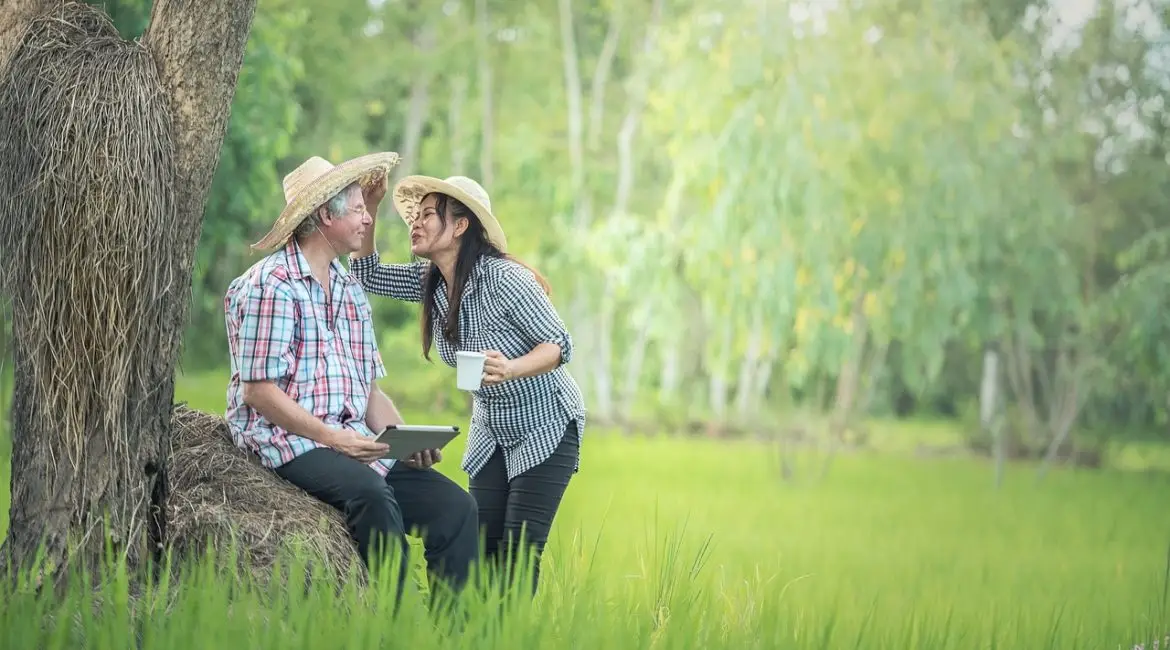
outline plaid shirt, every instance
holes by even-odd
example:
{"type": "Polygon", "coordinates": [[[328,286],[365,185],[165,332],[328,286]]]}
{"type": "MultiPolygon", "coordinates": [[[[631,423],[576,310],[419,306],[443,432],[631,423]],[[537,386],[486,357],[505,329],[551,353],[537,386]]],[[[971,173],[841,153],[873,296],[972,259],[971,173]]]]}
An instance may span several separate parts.
{"type": "MultiPolygon", "coordinates": [[[[482,256],[476,263],[463,294],[460,310],[460,346],[451,345],[440,333],[448,311],[446,283],[440,280],[435,296],[436,317],[433,321],[433,335],[439,355],[448,366],[456,366],[456,350],[480,351],[493,348],[511,360],[525,355],[541,342],[553,343],[561,348],[561,364],[552,371],[531,377],[514,379],[473,391],[474,406],[462,468],[474,478],[499,446],[502,450],[509,480],[546,460],[561,441],[570,421],[576,421],[578,438],[583,435],[586,413],[580,389],[564,367],[572,358],[572,339],[551,302],[529,270],[509,260],[482,256]]],[[[368,292],[413,302],[421,301],[422,279],[430,262],[403,264],[379,264],[377,253],[351,262],[351,270],[368,292]]],[[[580,468],[578,455],[574,469],[580,468]]]]}
{"type": "MultiPolygon", "coordinates": [[[[265,467],[276,468],[315,448],[325,446],[274,425],[243,402],[242,382],[270,380],[301,406],[328,425],[374,436],[364,421],[369,397],[374,381],[386,374],[376,343],[368,301],[360,285],[335,259],[330,267],[331,304],[326,304],[324,289],[313,277],[308,262],[294,239],[284,249],[273,252],[230,283],[224,302],[232,371],[227,392],[227,421],[237,446],[257,453],[265,467]]],[[[385,477],[394,460],[371,461],[370,467],[385,477]]]]}

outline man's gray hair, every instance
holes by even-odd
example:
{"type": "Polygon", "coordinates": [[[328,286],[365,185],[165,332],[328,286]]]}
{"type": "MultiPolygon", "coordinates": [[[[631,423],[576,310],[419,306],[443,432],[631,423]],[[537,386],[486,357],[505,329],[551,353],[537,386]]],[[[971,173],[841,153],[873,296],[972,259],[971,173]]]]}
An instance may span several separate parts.
{"type": "MultiPolygon", "coordinates": [[[[338,192],[327,200],[323,205],[330,216],[335,218],[346,214],[350,206],[350,191],[356,188],[360,189],[359,183],[355,181],[338,192]]],[[[293,236],[299,238],[306,236],[318,228],[321,222],[319,208],[313,210],[297,227],[294,231],[293,236]]]]}

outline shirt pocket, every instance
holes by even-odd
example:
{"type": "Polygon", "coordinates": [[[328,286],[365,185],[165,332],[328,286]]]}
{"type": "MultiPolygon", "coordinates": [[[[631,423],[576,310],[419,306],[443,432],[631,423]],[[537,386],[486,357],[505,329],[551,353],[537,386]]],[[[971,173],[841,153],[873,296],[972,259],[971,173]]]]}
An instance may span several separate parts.
{"type": "Polygon", "coordinates": [[[334,341],[334,350],[347,361],[352,364],[356,374],[354,378],[364,386],[371,377],[373,366],[372,360],[376,342],[372,339],[375,335],[371,326],[372,312],[368,304],[349,302],[345,302],[339,310],[335,325],[337,341],[334,341]]]}
{"type": "Polygon", "coordinates": [[[290,396],[299,401],[303,396],[307,396],[312,394],[317,383],[324,372],[326,364],[319,352],[320,335],[314,318],[302,318],[297,333],[295,349],[294,369],[289,389],[290,396]]]}

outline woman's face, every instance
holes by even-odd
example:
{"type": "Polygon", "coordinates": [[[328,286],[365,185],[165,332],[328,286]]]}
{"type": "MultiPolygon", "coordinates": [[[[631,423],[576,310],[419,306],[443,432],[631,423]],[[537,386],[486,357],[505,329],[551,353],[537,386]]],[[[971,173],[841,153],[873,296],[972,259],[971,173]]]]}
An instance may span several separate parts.
{"type": "Polygon", "coordinates": [[[416,256],[432,260],[437,255],[456,252],[459,246],[459,238],[466,228],[466,218],[460,218],[444,223],[437,210],[437,194],[429,194],[421,201],[419,216],[411,226],[410,235],[411,253],[416,256]]]}

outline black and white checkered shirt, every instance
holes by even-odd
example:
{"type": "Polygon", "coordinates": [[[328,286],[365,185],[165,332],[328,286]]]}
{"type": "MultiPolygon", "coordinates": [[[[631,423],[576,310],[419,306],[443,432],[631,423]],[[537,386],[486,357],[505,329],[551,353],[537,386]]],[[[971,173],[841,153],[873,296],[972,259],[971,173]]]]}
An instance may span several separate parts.
{"type": "MultiPolygon", "coordinates": [[[[474,405],[462,469],[474,478],[499,446],[503,452],[509,480],[546,460],[558,445],[570,421],[576,420],[577,437],[583,436],[586,412],[579,388],[564,366],[572,359],[572,337],[531,271],[513,261],[482,256],[475,266],[464,289],[460,311],[460,343],[457,349],[441,335],[448,310],[447,284],[441,278],[435,296],[434,340],[441,359],[452,368],[456,365],[456,351],[497,350],[511,360],[525,355],[541,342],[554,343],[561,348],[561,365],[549,372],[531,377],[514,379],[473,391],[474,405]]],[[[403,264],[381,264],[376,253],[352,261],[350,268],[367,292],[413,302],[421,302],[423,277],[430,262],[421,261],[403,264]]],[[[579,468],[579,455],[574,469],[579,468]]]]}

